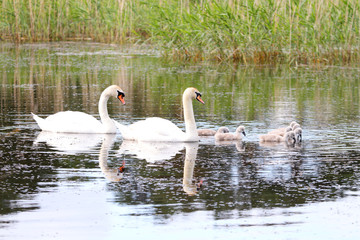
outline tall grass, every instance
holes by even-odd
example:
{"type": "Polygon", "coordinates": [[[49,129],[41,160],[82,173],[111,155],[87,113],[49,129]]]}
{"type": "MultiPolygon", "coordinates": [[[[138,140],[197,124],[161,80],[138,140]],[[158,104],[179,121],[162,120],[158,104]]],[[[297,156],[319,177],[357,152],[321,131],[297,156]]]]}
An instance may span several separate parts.
{"type": "Polygon", "coordinates": [[[0,0],[0,28],[1,38],[16,41],[40,41],[79,40],[90,39],[94,41],[123,43],[146,42],[164,49],[164,55],[170,58],[195,61],[209,59],[220,61],[232,61],[246,63],[266,63],[285,62],[291,64],[326,64],[349,63],[360,60],[360,4],[358,0],[221,0],[174,1],[150,0],[144,1],[104,0],[0,0]]]}
{"type": "Polygon", "coordinates": [[[95,41],[108,42],[124,42],[128,38],[127,33],[131,32],[131,3],[125,4],[126,0],[120,0],[116,1],[112,0],[0,0],[0,31],[3,39],[10,39],[17,42],[24,41],[49,41],[85,39],[91,39],[95,41]]]}

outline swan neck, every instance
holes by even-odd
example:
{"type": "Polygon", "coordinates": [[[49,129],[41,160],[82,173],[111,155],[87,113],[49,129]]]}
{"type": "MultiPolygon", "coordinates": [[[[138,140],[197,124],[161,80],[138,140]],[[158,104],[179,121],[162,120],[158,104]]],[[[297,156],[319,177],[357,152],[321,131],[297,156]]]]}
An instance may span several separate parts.
{"type": "Polygon", "coordinates": [[[103,92],[100,97],[98,108],[100,117],[102,123],[105,124],[105,122],[110,121],[111,121],[110,117],[109,117],[107,108],[107,104],[109,97],[109,95],[104,92],[103,92]]]}
{"type": "Polygon", "coordinates": [[[198,138],[197,129],[194,114],[193,110],[192,99],[191,99],[185,95],[184,94],[183,99],[184,117],[186,133],[188,139],[198,138]]]}

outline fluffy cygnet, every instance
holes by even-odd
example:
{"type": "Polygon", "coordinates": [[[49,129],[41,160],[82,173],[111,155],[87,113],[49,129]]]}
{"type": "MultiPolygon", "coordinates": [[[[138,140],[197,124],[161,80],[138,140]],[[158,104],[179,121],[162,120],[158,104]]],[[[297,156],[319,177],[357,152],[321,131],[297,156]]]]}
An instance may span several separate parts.
{"type": "Polygon", "coordinates": [[[299,126],[299,128],[296,128],[294,131],[297,144],[298,143],[302,141],[302,130],[299,126]]]}
{"type": "Polygon", "coordinates": [[[220,127],[217,131],[216,133],[229,133],[230,132],[229,128],[222,126],[224,127],[220,127]]]}
{"type": "Polygon", "coordinates": [[[220,127],[217,133],[215,135],[215,140],[218,141],[228,141],[241,140],[242,138],[242,133],[246,137],[245,128],[244,126],[240,126],[236,129],[235,133],[223,132],[226,129],[222,129],[222,131],[219,131],[221,129],[220,127]]]}
{"type": "Polygon", "coordinates": [[[200,129],[196,130],[198,131],[198,136],[213,136],[218,132],[225,133],[229,133],[229,129],[226,127],[220,127],[217,131],[210,129],[200,129]]]}
{"type": "Polygon", "coordinates": [[[259,136],[260,140],[260,142],[284,142],[288,144],[293,144],[296,142],[295,133],[292,131],[288,132],[285,132],[287,133],[283,136],[278,135],[274,134],[268,134],[259,136]]]}
{"type": "Polygon", "coordinates": [[[214,136],[216,133],[216,131],[211,129],[198,129],[197,132],[198,132],[198,136],[214,136]]]}
{"type": "Polygon", "coordinates": [[[288,126],[288,127],[276,129],[269,132],[267,133],[269,134],[273,134],[277,135],[284,136],[286,132],[289,132],[293,130],[291,126],[288,126]]]}

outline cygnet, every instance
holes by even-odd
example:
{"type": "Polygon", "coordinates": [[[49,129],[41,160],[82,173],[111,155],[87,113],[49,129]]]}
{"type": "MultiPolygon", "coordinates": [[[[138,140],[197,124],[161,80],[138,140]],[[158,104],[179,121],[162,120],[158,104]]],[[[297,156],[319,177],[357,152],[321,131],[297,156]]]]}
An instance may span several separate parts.
{"type": "Polygon", "coordinates": [[[198,136],[213,136],[218,132],[224,133],[228,133],[230,132],[228,128],[223,126],[224,127],[220,127],[217,131],[210,129],[200,129],[196,130],[198,131],[198,136]]]}
{"type": "Polygon", "coordinates": [[[274,134],[268,134],[259,136],[260,140],[260,142],[284,142],[288,144],[294,144],[296,141],[295,134],[293,131],[289,131],[291,132],[288,132],[283,136],[278,135],[274,134]]]}
{"type": "Polygon", "coordinates": [[[212,129],[198,129],[197,132],[198,132],[198,136],[214,136],[216,133],[216,131],[212,129]]]}
{"type": "Polygon", "coordinates": [[[299,144],[302,140],[302,130],[299,126],[299,128],[296,128],[294,131],[297,144],[298,142],[299,144]]]}
{"type": "Polygon", "coordinates": [[[267,133],[269,134],[273,134],[277,135],[284,136],[286,132],[289,132],[293,130],[291,126],[288,126],[288,127],[276,129],[269,132],[267,133]]]}
{"type": "Polygon", "coordinates": [[[242,133],[246,137],[245,128],[244,126],[240,126],[236,129],[235,133],[223,132],[223,128],[222,131],[219,131],[221,129],[220,127],[217,133],[215,135],[215,140],[218,141],[228,141],[241,140],[242,138],[242,133]]]}

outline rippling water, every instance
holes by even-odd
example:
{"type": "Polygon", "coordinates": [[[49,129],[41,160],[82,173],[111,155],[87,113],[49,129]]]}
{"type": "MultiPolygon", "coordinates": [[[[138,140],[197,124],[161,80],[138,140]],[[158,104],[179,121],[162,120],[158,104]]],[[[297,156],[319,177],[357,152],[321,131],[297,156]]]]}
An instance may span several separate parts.
{"type": "Polygon", "coordinates": [[[112,45],[68,43],[53,44],[0,45],[0,99],[1,103],[0,130],[0,239],[113,239],[117,237],[168,239],[236,239],[240,238],[265,239],[276,234],[276,239],[357,239],[360,235],[358,215],[360,210],[359,197],[360,161],[359,140],[360,91],[358,66],[311,69],[304,67],[291,69],[281,66],[249,67],[222,65],[166,63],[160,60],[157,53],[147,49],[121,48],[112,45]],[[224,125],[234,131],[239,124],[246,126],[247,135],[242,142],[219,143],[208,137],[195,144],[138,143],[123,141],[120,134],[53,134],[41,132],[29,113],[34,112],[43,117],[61,110],[79,110],[98,117],[97,103],[102,90],[110,84],[119,84],[126,93],[126,106],[111,100],[108,105],[110,116],[126,125],[153,115],[173,120],[179,127],[184,128],[181,101],[181,94],[186,87],[195,86],[202,92],[205,105],[193,102],[198,128],[217,128],[224,125]],[[273,145],[259,144],[258,136],[277,127],[286,125],[294,119],[303,127],[303,142],[292,147],[281,144],[273,145]],[[125,166],[125,173],[117,171],[120,166],[125,166]]]}

